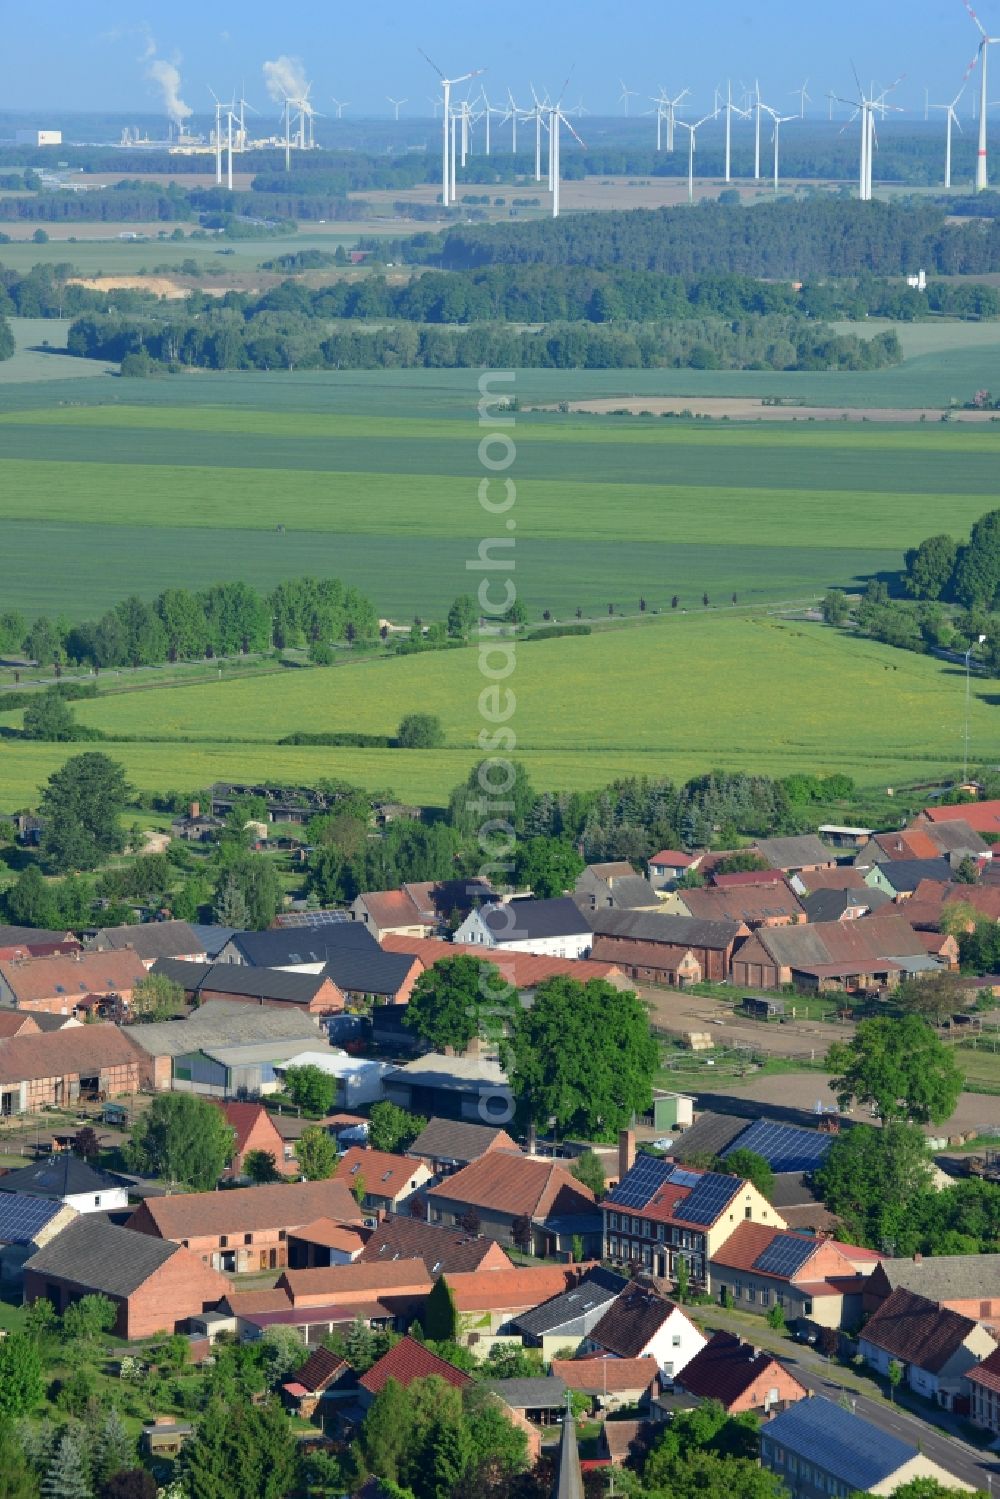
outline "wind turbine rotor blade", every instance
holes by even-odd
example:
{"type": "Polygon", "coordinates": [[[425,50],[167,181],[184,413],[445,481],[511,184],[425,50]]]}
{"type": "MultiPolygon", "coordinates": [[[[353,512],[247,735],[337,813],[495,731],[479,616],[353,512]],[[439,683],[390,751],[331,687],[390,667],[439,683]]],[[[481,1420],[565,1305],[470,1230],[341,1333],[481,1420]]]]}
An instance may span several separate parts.
{"type": "Polygon", "coordinates": [[[989,40],[986,30],[982,24],[977,14],[968,0],[964,0],[965,7],[970,16],[985,40],[989,40]]]}
{"type": "Polygon", "coordinates": [[[422,48],[418,46],[417,49],[420,54],[429,64],[443,81],[445,80],[445,75],[435,62],[434,62],[422,48]]]}

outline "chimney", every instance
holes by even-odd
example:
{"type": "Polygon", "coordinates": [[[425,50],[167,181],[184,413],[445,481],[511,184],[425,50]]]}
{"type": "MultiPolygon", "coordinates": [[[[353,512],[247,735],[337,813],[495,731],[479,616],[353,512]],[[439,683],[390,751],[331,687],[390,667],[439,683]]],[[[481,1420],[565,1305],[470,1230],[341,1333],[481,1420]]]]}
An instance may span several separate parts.
{"type": "Polygon", "coordinates": [[[200,804],[197,800],[190,802],[189,814],[192,819],[200,817],[200,804]]]}
{"type": "Polygon", "coordinates": [[[922,1263],[923,1256],[921,1252],[914,1252],[913,1257],[913,1263],[918,1265],[922,1263]]]}
{"type": "Polygon", "coordinates": [[[618,1144],[618,1162],[619,1178],[623,1178],[635,1163],[636,1153],[636,1138],[633,1130],[620,1130],[618,1144]]]}

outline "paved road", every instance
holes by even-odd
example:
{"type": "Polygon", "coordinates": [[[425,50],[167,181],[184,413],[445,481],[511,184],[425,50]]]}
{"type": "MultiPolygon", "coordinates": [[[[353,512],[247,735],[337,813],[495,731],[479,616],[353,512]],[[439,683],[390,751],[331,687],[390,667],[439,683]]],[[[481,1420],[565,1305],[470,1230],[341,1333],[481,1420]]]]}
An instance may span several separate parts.
{"type": "MultiPolygon", "coordinates": [[[[846,1394],[851,1400],[857,1414],[914,1445],[952,1475],[985,1491],[993,1484],[1000,1495],[1000,1455],[984,1452],[962,1439],[958,1422],[950,1414],[914,1402],[912,1411],[887,1402],[876,1393],[871,1379],[825,1358],[810,1345],[798,1343],[769,1328],[764,1320],[714,1306],[692,1309],[692,1316],[708,1329],[724,1328],[778,1355],[808,1389],[838,1401],[846,1394]]],[[[897,1401],[914,1399],[897,1391],[897,1401]]]]}

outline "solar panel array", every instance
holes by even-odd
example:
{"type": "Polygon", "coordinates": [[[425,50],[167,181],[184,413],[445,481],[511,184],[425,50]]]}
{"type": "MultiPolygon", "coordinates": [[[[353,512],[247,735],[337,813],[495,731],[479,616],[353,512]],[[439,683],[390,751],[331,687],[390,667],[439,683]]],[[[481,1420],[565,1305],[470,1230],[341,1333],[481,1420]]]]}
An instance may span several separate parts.
{"type": "Polygon", "coordinates": [[[762,1120],[754,1122],[722,1152],[724,1159],[735,1149],[748,1149],[761,1156],[776,1172],[801,1172],[815,1170],[822,1164],[833,1141],[833,1136],[814,1130],[762,1120]]]}
{"type": "Polygon", "coordinates": [[[0,1243],[30,1243],[33,1237],[62,1207],[62,1203],[17,1192],[0,1193],[0,1243]]]}
{"type": "Polygon", "coordinates": [[[714,1172],[706,1172],[701,1176],[697,1185],[676,1211],[677,1218],[689,1223],[708,1226],[714,1222],[741,1188],[740,1178],[714,1172]]]}
{"type": "Polygon", "coordinates": [[[817,1248],[817,1239],[794,1235],[778,1235],[753,1262],[752,1268],[761,1272],[790,1277],[797,1273],[817,1248]]]}
{"type": "Polygon", "coordinates": [[[672,1163],[650,1155],[640,1155],[635,1163],[605,1200],[609,1204],[637,1209],[643,1208],[651,1199],[659,1188],[670,1180],[675,1169],[672,1163]]]}
{"type": "Polygon", "coordinates": [[[342,910],[317,910],[309,911],[284,913],[277,918],[277,924],[282,928],[305,927],[316,927],[343,923],[351,919],[349,912],[342,910]]]}
{"type": "Polygon", "coordinates": [[[695,1187],[702,1178],[703,1172],[675,1166],[670,1175],[669,1180],[672,1185],[695,1187]]]}

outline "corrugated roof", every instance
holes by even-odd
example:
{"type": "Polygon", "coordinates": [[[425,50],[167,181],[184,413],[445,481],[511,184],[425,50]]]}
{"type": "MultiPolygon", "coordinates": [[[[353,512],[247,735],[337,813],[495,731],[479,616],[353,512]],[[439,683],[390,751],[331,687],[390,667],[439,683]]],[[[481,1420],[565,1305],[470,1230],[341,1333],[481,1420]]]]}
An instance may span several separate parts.
{"type": "Polygon", "coordinates": [[[762,1440],[779,1445],[787,1451],[816,1465],[842,1482],[849,1491],[865,1491],[883,1482],[918,1455],[918,1448],[883,1430],[822,1396],[813,1396],[796,1403],[769,1421],[762,1430],[762,1440]]]}
{"type": "Polygon", "coordinates": [[[67,1280],[95,1292],[118,1298],[128,1297],[154,1273],[179,1252],[176,1244],[134,1232],[127,1228],[114,1225],[98,1214],[86,1214],[78,1218],[26,1262],[25,1269],[40,1275],[67,1280]]]}
{"type": "MultiPolygon", "coordinates": [[[[321,1042],[322,1036],[317,1022],[311,1015],[279,1008],[217,1000],[204,1002],[188,1019],[129,1026],[127,1032],[129,1039],[150,1055],[181,1055],[208,1045],[219,1045],[282,1039],[321,1042]]],[[[161,971],[158,963],[153,971],[161,971]]]]}

